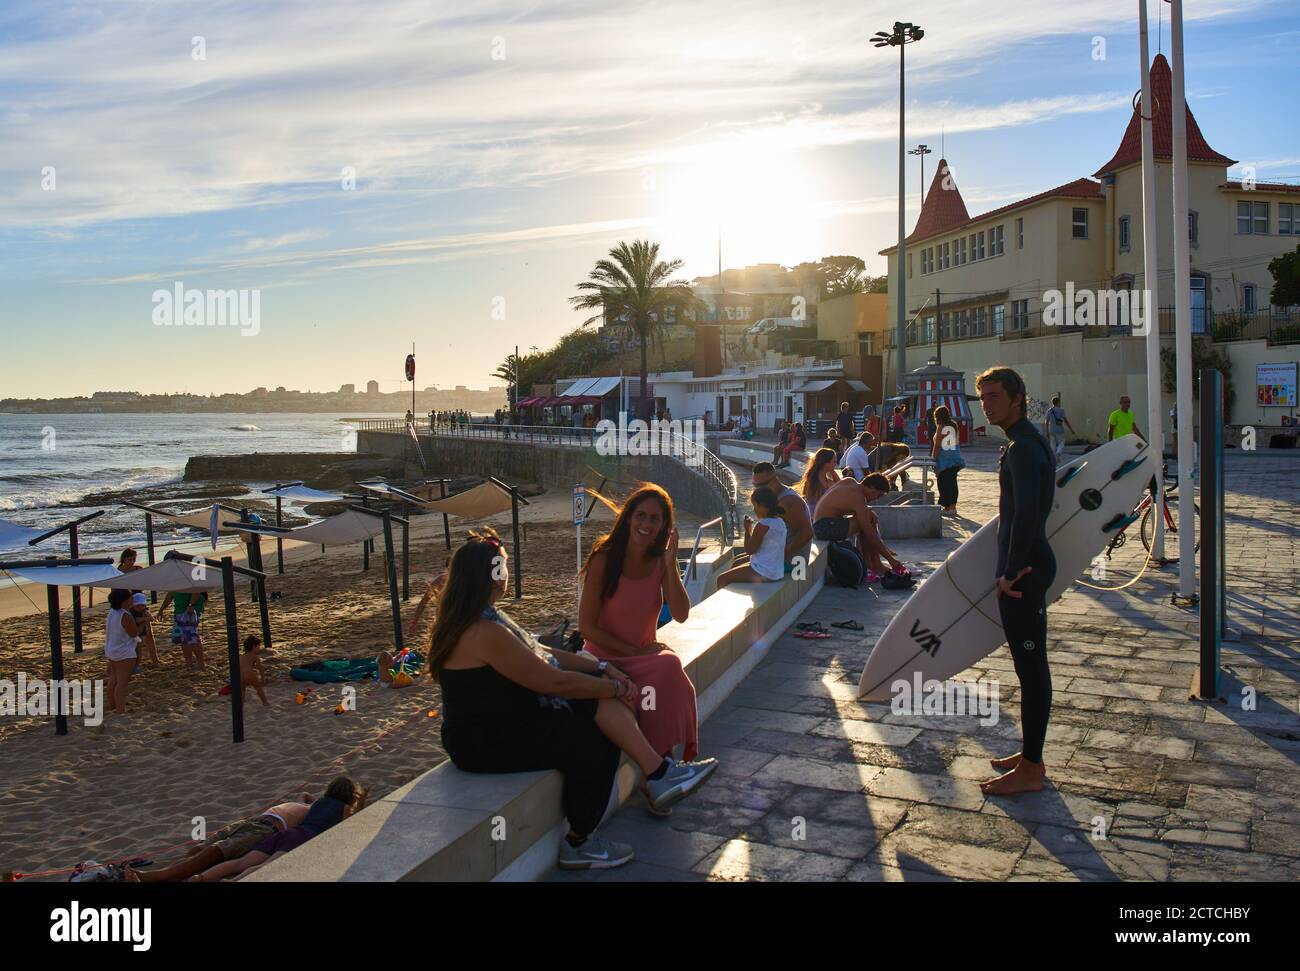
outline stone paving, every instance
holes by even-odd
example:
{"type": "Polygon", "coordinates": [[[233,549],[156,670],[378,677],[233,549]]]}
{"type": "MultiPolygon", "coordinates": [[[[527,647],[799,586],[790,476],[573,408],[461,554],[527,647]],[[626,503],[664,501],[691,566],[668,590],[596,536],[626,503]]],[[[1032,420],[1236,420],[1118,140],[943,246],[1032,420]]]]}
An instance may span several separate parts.
{"type": "MultiPolygon", "coordinates": [[[[1000,719],[984,727],[973,717],[903,715],[855,701],[857,680],[870,649],[906,594],[878,589],[823,589],[801,620],[861,619],[867,631],[818,641],[796,640],[793,626],[701,730],[701,750],[721,759],[716,777],[665,820],[655,819],[636,798],[603,827],[608,835],[635,845],[637,861],[614,871],[554,874],[557,881],[817,880],[822,881],[973,880],[1293,880],[1300,877],[1300,553],[1300,455],[1228,452],[1227,534],[1230,626],[1238,640],[1223,645],[1222,703],[1188,700],[1198,656],[1198,614],[1169,602],[1177,587],[1177,566],[1149,570],[1133,587],[1112,594],[1074,585],[1048,613],[1054,704],[1045,757],[1052,783],[1041,793],[985,799],[977,783],[993,774],[986,759],[1019,750],[1018,684],[1005,646],[958,677],[999,681],[1000,719]],[[1244,692],[1255,694],[1253,711],[1243,707],[1244,692]]],[[[943,539],[895,544],[902,558],[932,568],[996,510],[995,450],[970,453],[960,482],[962,519],[945,522],[943,539]]],[[[1104,584],[1116,585],[1134,577],[1145,553],[1135,532],[1126,548],[1117,552],[1104,584]]]]}

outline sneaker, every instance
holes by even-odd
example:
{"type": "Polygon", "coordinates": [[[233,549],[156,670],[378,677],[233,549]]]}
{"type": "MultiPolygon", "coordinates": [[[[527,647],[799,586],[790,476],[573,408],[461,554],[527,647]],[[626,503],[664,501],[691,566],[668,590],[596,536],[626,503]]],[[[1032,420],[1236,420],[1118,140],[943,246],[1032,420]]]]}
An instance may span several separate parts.
{"type": "Polygon", "coordinates": [[[559,868],[567,870],[610,869],[626,864],[634,858],[634,850],[630,845],[606,839],[598,833],[592,833],[579,847],[573,847],[566,838],[561,841],[558,862],[559,868]]]}
{"type": "Polygon", "coordinates": [[[647,811],[652,815],[663,819],[672,815],[672,809],[669,807],[660,809],[655,807],[651,793],[643,782],[639,789],[641,795],[645,798],[647,811]]]}
{"type": "Polygon", "coordinates": [[[709,758],[690,762],[675,762],[659,780],[646,780],[645,785],[649,795],[652,807],[657,810],[667,808],[689,795],[709,778],[716,769],[718,764],[716,759],[709,758]]]}

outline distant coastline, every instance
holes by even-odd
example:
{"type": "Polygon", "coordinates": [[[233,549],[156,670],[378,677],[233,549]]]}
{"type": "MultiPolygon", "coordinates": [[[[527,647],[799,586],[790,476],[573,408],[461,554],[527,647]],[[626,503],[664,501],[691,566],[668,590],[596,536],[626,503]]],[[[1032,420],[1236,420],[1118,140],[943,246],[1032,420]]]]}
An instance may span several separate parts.
{"type": "MultiPolygon", "coordinates": [[[[265,414],[343,412],[381,413],[389,411],[401,415],[411,408],[411,392],[365,394],[332,392],[267,391],[260,389],[252,393],[205,396],[183,394],[145,395],[134,392],[98,392],[92,396],[46,399],[0,399],[0,414],[40,415],[45,414],[207,414],[214,413],[265,414]]],[[[479,414],[490,413],[507,405],[508,399],[504,388],[485,390],[458,388],[452,390],[416,391],[415,410],[421,415],[433,410],[466,410],[479,414]]]]}

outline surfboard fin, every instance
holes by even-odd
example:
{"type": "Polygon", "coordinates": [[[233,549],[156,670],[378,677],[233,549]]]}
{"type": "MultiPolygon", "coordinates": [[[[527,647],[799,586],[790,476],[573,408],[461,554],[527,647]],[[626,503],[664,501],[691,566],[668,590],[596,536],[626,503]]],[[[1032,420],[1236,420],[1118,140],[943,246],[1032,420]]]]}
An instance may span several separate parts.
{"type": "Polygon", "coordinates": [[[1122,514],[1116,514],[1116,516],[1102,527],[1104,532],[1110,532],[1114,530],[1125,528],[1135,522],[1138,518],[1137,514],[1122,514]]]}
{"type": "Polygon", "coordinates": [[[1111,476],[1111,480],[1117,480],[1140,466],[1146,461],[1147,457],[1145,454],[1137,458],[1129,460],[1122,464],[1111,476]]]}
{"type": "Polygon", "coordinates": [[[1063,476],[1058,479],[1056,484],[1058,488],[1062,488],[1078,474],[1085,467],[1087,463],[1085,462],[1068,470],[1063,476]]]}

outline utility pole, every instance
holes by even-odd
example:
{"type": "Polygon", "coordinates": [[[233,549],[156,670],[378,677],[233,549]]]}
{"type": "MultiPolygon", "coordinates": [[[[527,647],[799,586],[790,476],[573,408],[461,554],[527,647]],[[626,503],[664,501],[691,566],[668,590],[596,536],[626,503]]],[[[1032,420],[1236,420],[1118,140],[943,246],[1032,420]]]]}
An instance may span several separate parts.
{"type": "Polygon", "coordinates": [[[921,206],[923,209],[925,194],[924,165],[924,157],[933,152],[924,144],[919,144],[916,148],[909,151],[908,154],[912,155],[916,155],[920,157],[920,198],[921,206]]]}

